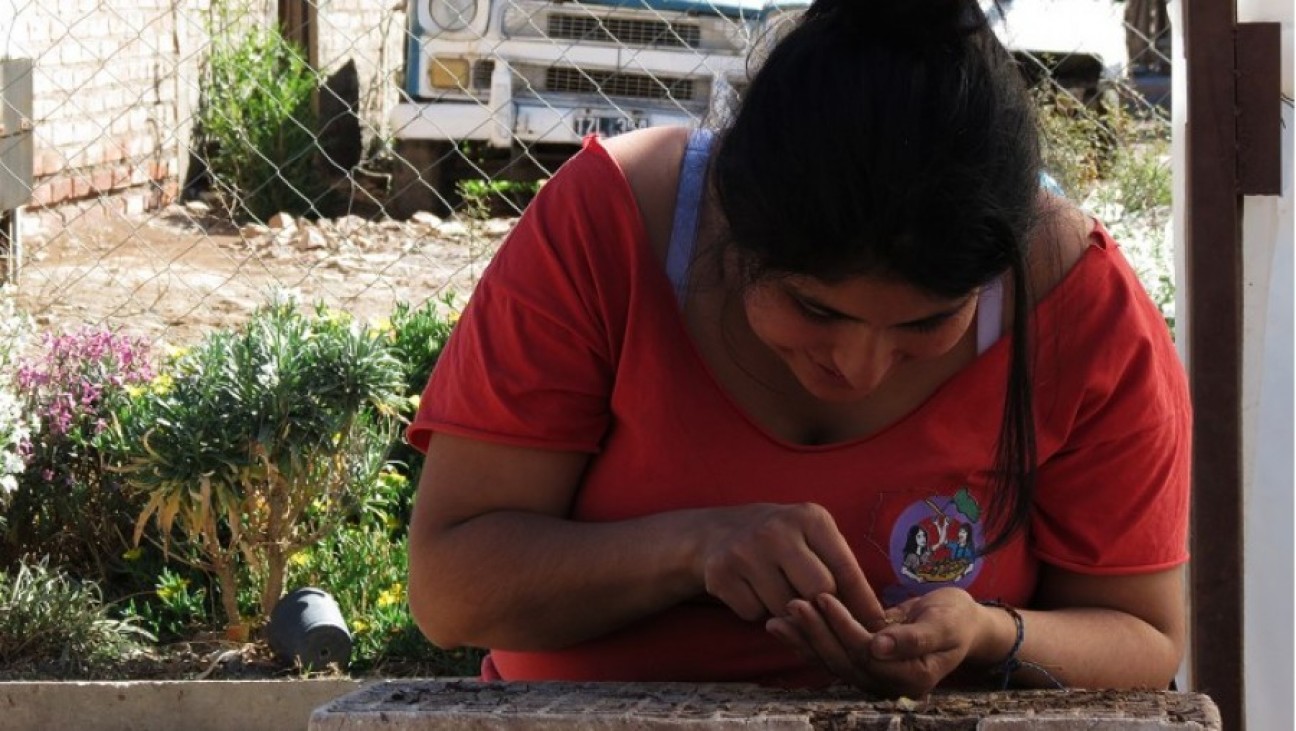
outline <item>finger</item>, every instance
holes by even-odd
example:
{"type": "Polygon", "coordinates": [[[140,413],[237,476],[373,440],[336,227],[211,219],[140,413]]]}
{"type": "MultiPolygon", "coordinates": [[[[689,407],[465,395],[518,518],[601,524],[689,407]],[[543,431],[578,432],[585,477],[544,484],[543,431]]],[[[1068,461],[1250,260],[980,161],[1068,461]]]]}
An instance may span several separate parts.
{"type": "Polygon", "coordinates": [[[789,647],[804,661],[808,663],[823,664],[808,643],[795,623],[787,617],[775,617],[766,621],[765,627],[767,631],[789,647]]]}
{"type": "Polygon", "coordinates": [[[898,660],[918,658],[935,653],[948,651],[954,648],[957,640],[949,627],[942,623],[918,621],[905,624],[893,625],[878,633],[873,643],[872,650],[873,658],[889,660],[898,660]]]}
{"type": "Polygon", "coordinates": [[[834,593],[838,587],[833,573],[822,557],[815,552],[807,539],[803,539],[786,559],[781,562],[785,576],[795,596],[788,599],[800,598],[810,601],[816,596],[822,593],[834,593]]]}
{"type": "Polygon", "coordinates": [[[777,617],[786,615],[788,603],[797,597],[793,588],[783,571],[776,569],[772,571],[764,571],[753,577],[748,577],[748,583],[761,605],[766,616],[777,617]]]}
{"type": "Polygon", "coordinates": [[[707,585],[707,591],[724,603],[742,619],[750,621],[760,620],[768,616],[765,605],[747,581],[741,578],[734,578],[721,582],[707,585]]]}
{"type": "MultiPolygon", "coordinates": [[[[851,650],[834,631],[815,606],[805,600],[797,599],[790,603],[788,609],[789,620],[794,624],[813,652],[834,675],[853,682],[862,677],[853,659],[851,650]]],[[[859,631],[864,630],[856,624],[859,631]]]]}
{"type": "Polygon", "coordinates": [[[870,648],[878,636],[864,627],[839,598],[829,594],[820,594],[815,601],[815,606],[826,627],[848,651],[853,657],[866,658],[870,657],[870,648]]]}
{"type": "Polygon", "coordinates": [[[834,578],[836,587],[835,594],[852,614],[867,630],[876,631],[886,626],[885,614],[882,606],[844,538],[834,529],[830,535],[814,534],[808,536],[811,547],[824,563],[834,578]]]}

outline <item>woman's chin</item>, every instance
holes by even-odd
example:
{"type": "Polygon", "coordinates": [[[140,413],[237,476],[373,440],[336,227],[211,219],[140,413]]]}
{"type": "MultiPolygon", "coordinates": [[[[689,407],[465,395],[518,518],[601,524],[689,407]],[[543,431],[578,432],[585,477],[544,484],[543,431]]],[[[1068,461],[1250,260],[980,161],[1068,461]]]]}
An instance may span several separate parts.
{"type": "Polygon", "coordinates": [[[811,377],[799,379],[804,390],[816,399],[827,403],[848,404],[862,400],[868,396],[874,391],[875,387],[862,389],[854,386],[843,378],[826,374],[815,374],[811,377]]]}

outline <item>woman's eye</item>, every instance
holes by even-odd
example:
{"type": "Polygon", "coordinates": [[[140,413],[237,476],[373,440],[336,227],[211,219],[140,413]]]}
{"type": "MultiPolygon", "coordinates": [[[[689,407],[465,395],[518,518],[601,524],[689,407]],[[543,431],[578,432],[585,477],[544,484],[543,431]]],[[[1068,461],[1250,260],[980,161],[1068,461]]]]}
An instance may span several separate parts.
{"type": "Polygon", "coordinates": [[[927,333],[932,332],[938,329],[948,321],[948,318],[941,318],[924,320],[903,325],[906,330],[918,333],[927,333]]]}
{"type": "Polygon", "coordinates": [[[836,314],[819,307],[797,297],[792,297],[797,306],[804,315],[811,319],[819,321],[831,321],[836,319],[836,314]]]}

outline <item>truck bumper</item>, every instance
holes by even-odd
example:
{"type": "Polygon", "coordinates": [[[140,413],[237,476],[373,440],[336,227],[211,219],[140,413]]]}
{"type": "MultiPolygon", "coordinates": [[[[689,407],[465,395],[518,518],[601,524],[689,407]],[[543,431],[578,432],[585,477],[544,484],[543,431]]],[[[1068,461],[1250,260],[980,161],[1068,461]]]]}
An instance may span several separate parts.
{"type": "Polygon", "coordinates": [[[691,127],[697,123],[696,117],[682,110],[643,108],[631,104],[616,108],[569,105],[547,101],[517,99],[494,111],[487,104],[469,101],[431,101],[423,103],[405,103],[397,105],[392,114],[393,130],[397,138],[445,141],[483,141],[497,147],[509,147],[514,141],[522,143],[558,143],[579,144],[581,140],[576,121],[579,117],[612,116],[628,115],[636,120],[636,126],[682,125],[691,127]]]}

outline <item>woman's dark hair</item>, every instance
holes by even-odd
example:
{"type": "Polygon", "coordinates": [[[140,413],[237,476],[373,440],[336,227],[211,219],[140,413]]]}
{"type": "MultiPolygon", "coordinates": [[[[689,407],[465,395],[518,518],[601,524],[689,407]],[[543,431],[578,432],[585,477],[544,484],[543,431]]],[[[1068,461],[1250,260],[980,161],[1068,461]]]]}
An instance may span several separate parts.
{"type": "Polygon", "coordinates": [[[917,540],[917,534],[926,532],[920,524],[913,524],[907,534],[905,544],[902,550],[902,555],[916,554],[919,548],[917,540]]]}
{"type": "Polygon", "coordinates": [[[999,548],[1027,523],[1033,495],[1036,455],[1027,341],[1029,306],[1025,243],[1034,218],[1040,168],[1039,138],[1033,106],[1013,59],[996,38],[976,0],[817,0],[772,50],[753,79],[729,128],[720,135],[711,173],[719,205],[749,281],[780,274],[802,274],[833,282],[864,273],[905,282],[944,299],[963,297],[1008,272],[1013,292],[1012,348],[1007,395],[994,466],[990,521],[996,529],[984,552],[999,548]]]}

